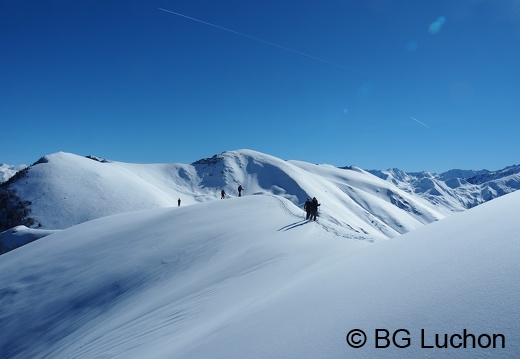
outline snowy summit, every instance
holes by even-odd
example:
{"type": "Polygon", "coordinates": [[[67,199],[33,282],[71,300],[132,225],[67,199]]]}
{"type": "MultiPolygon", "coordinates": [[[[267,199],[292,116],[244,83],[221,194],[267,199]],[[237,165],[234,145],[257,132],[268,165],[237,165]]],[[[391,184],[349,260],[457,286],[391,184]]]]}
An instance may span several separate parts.
{"type": "Polygon", "coordinates": [[[396,186],[358,168],[341,169],[328,165],[315,165],[300,161],[285,161],[269,155],[250,150],[229,151],[189,164],[133,164],[89,158],[62,152],[46,156],[30,169],[22,181],[17,181],[10,186],[21,199],[31,202],[31,216],[45,229],[63,229],[96,218],[128,211],[176,206],[180,197],[183,206],[218,199],[223,188],[230,198],[238,196],[238,186],[243,185],[245,195],[272,194],[286,198],[296,205],[302,207],[307,197],[317,197],[323,204],[320,215],[357,233],[369,235],[378,238],[390,238],[442,218],[455,209],[435,206],[400,189],[396,186]]]}

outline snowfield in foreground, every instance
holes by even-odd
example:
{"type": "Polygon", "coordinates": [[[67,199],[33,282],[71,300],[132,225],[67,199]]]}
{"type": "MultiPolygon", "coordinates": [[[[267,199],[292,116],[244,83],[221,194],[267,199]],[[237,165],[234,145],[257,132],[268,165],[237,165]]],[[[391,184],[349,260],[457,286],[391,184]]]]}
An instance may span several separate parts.
{"type": "Polygon", "coordinates": [[[520,192],[515,192],[391,240],[376,241],[338,226],[322,217],[318,222],[303,222],[300,209],[284,198],[266,195],[210,201],[184,207],[166,208],[120,214],[91,221],[57,232],[0,257],[0,351],[5,358],[372,358],[456,357],[461,358],[520,358],[520,317],[518,276],[520,268],[520,192]],[[456,346],[465,330],[481,340],[498,333],[497,348],[434,348],[436,333],[443,343],[445,333],[456,346]],[[393,346],[376,349],[375,329],[406,329],[409,333],[400,332],[397,338],[410,337],[410,345],[403,349],[393,346]],[[352,329],[363,329],[368,339],[363,348],[354,349],[348,346],[346,336],[352,329]],[[425,336],[421,345],[421,329],[425,336]]]}

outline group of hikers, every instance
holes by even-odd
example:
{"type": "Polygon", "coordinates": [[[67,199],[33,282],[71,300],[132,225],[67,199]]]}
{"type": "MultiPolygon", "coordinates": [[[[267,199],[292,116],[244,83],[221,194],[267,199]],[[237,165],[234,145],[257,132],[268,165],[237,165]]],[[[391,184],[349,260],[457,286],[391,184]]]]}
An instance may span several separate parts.
{"type": "MultiPolygon", "coordinates": [[[[238,197],[241,197],[243,189],[242,185],[239,185],[238,188],[238,197]]],[[[224,189],[222,189],[221,192],[221,199],[225,199],[226,195],[227,195],[224,189]]]]}
{"type": "MultiPolygon", "coordinates": [[[[312,200],[308,197],[304,205],[304,209],[306,213],[306,220],[312,220],[316,221],[317,220],[318,212],[318,208],[321,204],[318,201],[316,197],[313,197],[312,200]]],[[[238,197],[241,197],[243,189],[242,185],[239,185],[238,190],[238,197]]],[[[221,192],[221,199],[225,199],[226,195],[227,195],[224,189],[222,189],[221,192]]]]}
{"type": "Polygon", "coordinates": [[[304,205],[304,209],[306,213],[306,219],[308,220],[312,220],[316,221],[318,212],[318,207],[321,205],[316,198],[317,197],[313,197],[313,199],[307,198],[307,199],[304,205]]]}
{"type": "MultiPolygon", "coordinates": [[[[306,220],[312,220],[316,221],[317,220],[318,212],[318,207],[321,205],[316,198],[317,197],[313,197],[312,200],[308,197],[304,205],[304,209],[306,213],[306,220]]],[[[243,189],[242,185],[238,185],[238,197],[241,197],[243,189]]],[[[227,194],[223,188],[221,191],[221,199],[225,199],[227,194]]],[[[179,197],[178,204],[179,207],[181,202],[180,198],[179,197]]]]}

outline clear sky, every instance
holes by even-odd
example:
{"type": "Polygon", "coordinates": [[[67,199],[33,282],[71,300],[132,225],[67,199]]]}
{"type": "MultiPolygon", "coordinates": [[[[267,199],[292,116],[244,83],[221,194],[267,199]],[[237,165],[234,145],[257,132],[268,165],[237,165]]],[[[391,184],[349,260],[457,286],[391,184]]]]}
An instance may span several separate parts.
{"type": "Polygon", "coordinates": [[[91,0],[19,1],[0,0],[0,163],[29,164],[46,154],[62,151],[99,156],[118,161],[142,163],[188,163],[228,150],[248,148],[278,157],[339,166],[354,165],[370,170],[397,167],[407,171],[425,170],[439,172],[454,168],[492,170],[520,162],[520,0],[265,0],[261,1],[225,0],[139,0],[131,1],[91,0]]]}

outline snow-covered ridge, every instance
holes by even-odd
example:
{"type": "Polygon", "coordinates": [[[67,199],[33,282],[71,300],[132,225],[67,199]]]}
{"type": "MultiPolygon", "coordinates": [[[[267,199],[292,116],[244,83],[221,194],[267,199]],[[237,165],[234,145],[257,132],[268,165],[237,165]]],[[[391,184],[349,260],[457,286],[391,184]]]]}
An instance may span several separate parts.
{"type": "Polygon", "coordinates": [[[0,254],[8,252],[17,248],[54,233],[59,232],[56,230],[50,230],[27,228],[26,226],[20,225],[5,231],[0,234],[0,254]]]}
{"type": "Polygon", "coordinates": [[[13,165],[1,164],[0,162],[0,183],[2,183],[6,181],[12,177],[19,171],[27,167],[26,165],[13,165]]]}
{"type": "Polygon", "coordinates": [[[176,206],[179,197],[183,206],[220,198],[220,192],[223,188],[230,198],[237,196],[237,187],[242,184],[246,195],[271,194],[286,198],[301,208],[307,197],[317,197],[322,204],[320,216],[357,233],[370,235],[376,238],[390,238],[445,217],[452,209],[448,207],[437,207],[400,189],[394,185],[358,168],[341,169],[328,165],[317,165],[299,161],[285,161],[269,155],[250,150],[228,151],[191,164],[134,164],[87,158],[64,152],[48,155],[29,169],[24,177],[10,184],[9,188],[23,200],[30,202],[31,217],[44,229],[62,229],[97,218],[128,211],[176,206]]]}
{"type": "Polygon", "coordinates": [[[61,152],[45,156],[4,185],[8,192],[4,193],[10,202],[8,207],[17,212],[11,217],[17,220],[9,222],[0,217],[3,230],[19,225],[51,230],[62,229],[97,218],[129,211],[177,206],[179,198],[182,206],[219,199],[221,190],[226,190],[229,199],[237,196],[237,187],[242,184],[246,195],[271,194],[286,198],[301,208],[307,197],[317,197],[322,204],[320,216],[355,232],[377,238],[391,238],[502,195],[520,188],[520,166],[512,166],[497,172],[483,171],[452,170],[439,175],[426,172],[407,173],[397,169],[382,171],[365,171],[354,166],[343,168],[291,160],[287,161],[262,153],[246,149],[226,152],[188,164],[169,163],[163,164],[135,164],[112,161],[94,156],[84,157],[69,153],[61,152]],[[24,215],[27,220],[20,222],[24,215]]]}
{"type": "Polygon", "coordinates": [[[265,195],[209,201],[194,205],[117,214],[70,227],[4,255],[0,261],[0,322],[4,331],[0,341],[0,351],[4,357],[12,359],[39,358],[45,359],[86,358],[267,358],[417,358],[425,356],[467,358],[516,358],[520,356],[520,313],[518,309],[520,257],[520,191],[418,229],[395,240],[370,243],[353,232],[326,219],[315,222],[302,221],[299,207],[279,196],[265,195]],[[427,346],[435,345],[435,335],[460,335],[465,329],[474,336],[500,334],[506,339],[489,348],[421,348],[421,329],[426,333],[424,341],[427,346]],[[375,348],[374,331],[380,327],[389,330],[406,329],[412,342],[408,348],[375,348]],[[344,340],[348,332],[356,328],[363,329],[369,339],[363,348],[351,349],[344,340]]]}
{"type": "Polygon", "coordinates": [[[391,169],[383,171],[377,170],[370,170],[369,172],[393,184],[407,192],[421,197],[433,204],[441,206],[447,206],[457,211],[468,209],[490,200],[520,189],[520,165],[514,165],[495,171],[481,170],[477,171],[469,170],[452,170],[439,174],[427,172],[407,172],[397,169],[391,169]]]}

